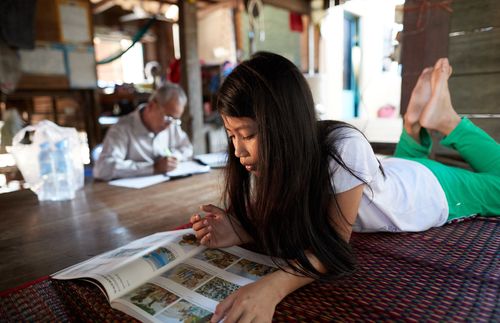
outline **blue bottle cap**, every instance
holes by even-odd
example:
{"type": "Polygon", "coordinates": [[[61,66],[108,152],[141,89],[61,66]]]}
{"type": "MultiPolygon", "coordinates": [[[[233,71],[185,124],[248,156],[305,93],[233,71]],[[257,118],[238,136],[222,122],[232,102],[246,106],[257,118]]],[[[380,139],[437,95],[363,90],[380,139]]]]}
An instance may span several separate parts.
{"type": "Polygon", "coordinates": [[[48,142],[42,142],[39,146],[42,150],[49,149],[50,147],[50,143],[48,142]]]}
{"type": "Polygon", "coordinates": [[[64,140],[61,140],[55,143],[55,145],[56,149],[60,149],[60,150],[68,148],[68,140],[66,139],[62,139],[64,140]]]}

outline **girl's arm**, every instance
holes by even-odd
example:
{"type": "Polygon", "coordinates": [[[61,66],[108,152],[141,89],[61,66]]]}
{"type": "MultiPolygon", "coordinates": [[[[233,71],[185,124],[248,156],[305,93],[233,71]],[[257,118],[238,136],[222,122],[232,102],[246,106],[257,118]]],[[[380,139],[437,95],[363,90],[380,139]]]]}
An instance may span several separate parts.
{"type": "Polygon", "coordinates": [[[365,184],[361,184],[347,191],[335,195],[339,207],[342,213],[340,214],[332,198],[329,209],[330,220],[331,224],[344,239],[344,240],[349,242],[352,231],[352,227],[357,217],[363,191],[365,184]]]}
{"type": "MultiPolygon", "coordinates": [[[[276,306],[283,298],[297,289],[314,281],[314,279],[278,270],[264,277],[258,281],[242,287],[222,301],[217,307],[213,316],[210,322],[217,322],[224,318],[224,322],[230,323],[239,321],[246,322],[271,322],[276,306]]],[[[348,242],[352,231],[352,226],[356,218],[364,186],[363,184],[336,195],[338,205],[342,211],[343,217],[339,215],[335,202],[332,200],[329,210],[331,224],[334,225],[340,235],[348,242]]],[[[311,263],[318,271],[323,272],[327,271],[318,259],[312,254],[307,254],[311,263]]]]}

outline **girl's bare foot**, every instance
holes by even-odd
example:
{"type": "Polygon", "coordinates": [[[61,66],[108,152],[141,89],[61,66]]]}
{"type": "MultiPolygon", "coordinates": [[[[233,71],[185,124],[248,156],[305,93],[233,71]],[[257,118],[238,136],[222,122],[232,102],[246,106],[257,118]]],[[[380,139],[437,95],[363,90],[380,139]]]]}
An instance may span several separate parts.
{"type": "Polygon", "coordinates": [[[422,71],[412,92],[408,106],[406,112],[404,116],[404,125],[405,129],[409,135],[413,137],[415,140],[419,141],[419,135],[421,126],[419,122],[420,117],[423,110],[425,106],[430,99],[432,93],[431,82],[431,76],[433,67],[427,67],[422,71]]]}
{"type": "Polygon", "coordinates": [[[436,63],[432,72],[431,81],[432,94],[429,101],[423,110],[419,120],[420,125],[430,130],[436,130],[446,135],[447,135],[457,126],[461,119],[455,111],[451,103],[451,99],[448,84],[448,79],[451,74],[452,70],[447,58],[441,58],[436,63]]]}

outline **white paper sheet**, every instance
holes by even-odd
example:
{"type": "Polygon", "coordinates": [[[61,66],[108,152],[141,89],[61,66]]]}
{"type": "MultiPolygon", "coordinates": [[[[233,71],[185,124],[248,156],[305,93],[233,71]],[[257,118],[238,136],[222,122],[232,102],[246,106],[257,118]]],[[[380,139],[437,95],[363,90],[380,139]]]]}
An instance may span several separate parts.
{"type": "Polygon", "coordinates": [[[179,163],[176,169],[172,171],[167,173],[168,176],[173,177],[179,177],[196,174],[206,173],[210,171],[210,166],[204,165],[202,165],[196,162],[192,161],[185,161],[187,162],[183,162],[179,163]]]}
{"type": "Polygon", "coordinates": [[[56,75],[65,75],[66,73],[64,62],[64,52],[60,49],[44,47],[38,47],[33,50],[19,50],[19,54],[21,59],[21,70],[26,73],[31,74],[56,75]]]}
{"type": "Polygon", "coordinates": [[[94,55],[92,48],[84,48],[82,49],[68,49],[68,65],[70,70],[69,73],[70,86],[73,88],[94,88],[97,86],[96,71],[96,65],[94,55]]]}
{"type": "Polygon", "coordinates": [[[125,187],[139,189],[143,188],[163,182],[170,180],[171,178],[187,176],[197,174],[206,173],[210,171],[210,166],[200,164],[196,162],[192,161],[188,161],[179,163],[177,168],[174,170],[165,174],[160,174],[156,175],[148,176],[125,178],[113,180],[108,182],[108,184],[115,186],[125,187]]]}
{"type": "Polygon", "coordinates": [[[125,187],[139,189],[157,184],[163,182],[170,180],[168,176],[161,174],[157,175],[147,176],[141,177],[125,178],[113,180],[107,183],[114,186],[125,187]]]}
{"type": "Polygon", "coordinates": [[[195,156],[194,159],[195,159],[206,165],[208,165],[213,168],[217,168],[226,166],[227,162],[227,153],[225,152],[218,152],[216,153],[200,154],[195,156]]]}
{"type": "Polygon", "coordinates": [[[60,16],[63,41],[68,42],[91,42],[89,25],[88,18],[88,12],[86,7],[78,4],[69,3],[67,4],[59,4],[59,10],[60,16]]]}

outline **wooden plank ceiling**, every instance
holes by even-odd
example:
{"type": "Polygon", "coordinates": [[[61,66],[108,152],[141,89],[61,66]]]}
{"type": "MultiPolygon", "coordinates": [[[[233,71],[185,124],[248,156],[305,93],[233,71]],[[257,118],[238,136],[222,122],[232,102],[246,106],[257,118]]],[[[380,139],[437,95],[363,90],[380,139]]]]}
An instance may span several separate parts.
{"type": "MultiPolygon", "coordinates": [[[[91,0],[94,15],[98,15],[113,8],[118,7],[130,13],[138,8],[146,13],[150,15],[157,14],[163,15],[167,9],[169,5],[178,5],[180,1],[187,1],[185,0],[91,0]]],[[[323,8],[328,8],[330,1],[328,0],[262,0],[263,3],[285,9],[302,14],[309,15],[311,10],[311,2],[320,2],[323,8]]],[[[222,7],[231,7],[235,8],[244,6],[245,0],[194,0],[190,2],[196,3],[197,9],[202,12],[206,10],[210,11],[222,7]]],[[[347,0],[339,0],[332,3],[343,3],[347,0]]]]}

